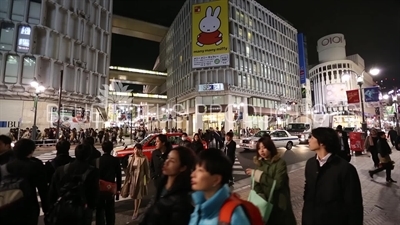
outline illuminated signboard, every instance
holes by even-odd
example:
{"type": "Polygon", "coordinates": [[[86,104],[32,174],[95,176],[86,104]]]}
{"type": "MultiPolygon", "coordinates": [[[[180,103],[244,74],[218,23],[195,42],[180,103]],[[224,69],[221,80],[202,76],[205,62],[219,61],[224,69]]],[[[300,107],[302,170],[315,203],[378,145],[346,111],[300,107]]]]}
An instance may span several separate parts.
{"type": "Polygon", "coordinates": [[[20,26],[19,29],[18,38],[17,51],[19,52],[23,52],[27,53],[28,52],[30,48],[30,44],[31,28],[28,26],[20,26]]]}

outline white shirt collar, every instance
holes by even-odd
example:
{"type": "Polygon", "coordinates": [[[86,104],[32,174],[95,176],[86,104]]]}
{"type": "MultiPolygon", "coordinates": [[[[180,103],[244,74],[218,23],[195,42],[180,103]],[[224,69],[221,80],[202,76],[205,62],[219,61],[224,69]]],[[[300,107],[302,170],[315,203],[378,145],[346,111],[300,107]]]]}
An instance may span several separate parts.
{"type": "Polygon", "coordinates": [[[317,156],[319,155],[316,155],[316,159],[317,159],[320,165],[321,168],[327,161],[332,154],[333,153],[328,153],[326,156],[321,159],[317,156]]]}

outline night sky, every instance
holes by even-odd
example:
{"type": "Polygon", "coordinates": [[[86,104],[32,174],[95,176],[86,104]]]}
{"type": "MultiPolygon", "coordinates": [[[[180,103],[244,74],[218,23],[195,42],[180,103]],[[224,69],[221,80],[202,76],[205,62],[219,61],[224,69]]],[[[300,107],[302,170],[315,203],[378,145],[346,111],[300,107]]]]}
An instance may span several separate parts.
{"type": "MultiPolygon", "coordinates": [[[[308,43],[309,64],[317,64],[318,60],[316,48],[316,42],[320,37],[333,33],[343,33],[346,39],[347,55],[358,54],[364,59],[367,69],[374,66],[379,67],[382,71],[375,79],[384,81],[381,85],[391,89],[395,85],[400,86],[400,0],[338,0],[334,1],[296,0],[256,0],[273,12],[285,18],[300,32],[305,33],[308,43]]],[[[114,14],[129,17],[154,23],[169,27],[185,0],[176,0],[172,1],[166,0],[160,1],[144,0],[114,0],[114,14]]],[[[159,43],[117,35],[113,35],[111,65],[131,67],[143,69],[152,69],[159,52],[159,43]]]]}

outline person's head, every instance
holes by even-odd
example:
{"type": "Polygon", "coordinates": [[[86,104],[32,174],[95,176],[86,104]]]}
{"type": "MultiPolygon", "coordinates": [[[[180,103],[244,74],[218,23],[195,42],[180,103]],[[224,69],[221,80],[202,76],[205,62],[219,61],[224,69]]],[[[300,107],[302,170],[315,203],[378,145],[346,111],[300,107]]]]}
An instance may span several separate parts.
{"type": "Polygon", "coordinates": [[[260,138],[256,145],[257,152],[255,158],[254,157],[254,161],[257,165],[259,162],[259,160],[271,159],[272,158],[276,155],[278,154],[277,148],[271,138],[265,137],[261,137],[263,138],[260,138]]]}
{"type": "Polygon", "coordinates": [[[141,157],[143,156],[143,146],[141,144],[137,143],[136,145],[135,143],[134,150],[134,156],[141,157]]]}
{"type": "Polygon", "coordinates": [[[102,149],[104,153],[110,154],[113,149],[113,143],[110,141],[104,141],[102,144],[102,149]]]}
{"type": "Polygon", "coordinates": [[[190,188],[190,176],[192,171],[193,171],[196,164],[196,157],[193,151],[185,147],[181,146],[174,148],[168,153],[168,157],[163,166],[162,171],[163,175],[176,178],[174,183],[180,183],[180,185],[188,185],[190,188]]]}
{"type": "Polygon", "coordinates": [[[385,132],[381,131],[377,132],[377,137],[384,139],[386,139],[386,135],[385,132]]]}
{"type": "Polygon", "coordinates": [[[338,132],[342,132],[343,130],[343,129],[342,125],[338,125],[336,128],[337,133],[338,132]]]}
{"type": "Polygon", "coordinates": [[[233,138],[233,132],[228,132],[227,134],[226,132],[226,137],[227,141],[231,141],[233,138]]]}
{"type": "Polygon", "coordinates": [[[334,129],[326,127],[319,127],[312,130],[311,135],[309,139],[309,147],[311,151],[325,150],[328,153],[335,153],[341,149],[339,137],[334,129]]]}
{"type": "Polygon", "coordinates": [[[0,152],[2,152],[10,150],[11,148],[12,139],[8,136],[4,135],[0,135],[0,152]]]}
{"type": "Polygon", "coordinates": [[[56,145],[57,155],[64,154],[69,154],[70,147],[70,145],[71,147],[70,142],[69,142],[65,140],[63,140],[59,141],[56,145]]]}
{"type": "Polygon", "coordinates": [[[164,134],[159,134],[156,138],[156,148],[162,150],[168,151],[171,150],[171,147],[168,141],[168,139],[166,135],[164,134]]]}
{"type": "Polygon", "coordinates": [[[197,163],[196,168],[192,173],[191,177],[192,185],[192,189],[195,191],[199,191],[210,192],[218,190],[222,186],[229,183],[232,175],[232,163],[222,151],[218,149],[213,148],[203,151],[199,154],[199,158],[197,163]]]}
{"type": "Polygon", "coordinates": [[[370,135],[375,136],[377,136],[378,131],[374,128],[373,128],[371,129],[370,130],[370,135]]]}
{"type": "Polygon", "coordinates": [[[13,150],[16,157],[16,158],[21,159],[30,158],[36,148],[35,142],[29,139],[20,139],[20,140],[16,142],[14,147],[13,150]]]}
{"type": "Polygon", "coordinates": [[[81,144],[77,146],[76,146],[75,150],[75,154],[76,160],[83,162],[87,161],[89,158],[92,152],[92,146],[90,145],[85,144],[81,144]]]}
{"type": "Polygon", "coordinates": [[[198,133],[195,133],[193,137],[193,140],[196,141],[200,141],[200,138],[198,133]]]}
{"type": "Polygon", "coordinates": [[[186,141],[188,137],[187,133],[182,133],[182,135],[181,139],[184,141],[186,141]]]}
{"type": "Polygon", "coordinates": [[[94,146],[95,142],[94,138],[90,136],[88,137],[86,137],[83,142],[85,144],[89,145],[94,146]]]}

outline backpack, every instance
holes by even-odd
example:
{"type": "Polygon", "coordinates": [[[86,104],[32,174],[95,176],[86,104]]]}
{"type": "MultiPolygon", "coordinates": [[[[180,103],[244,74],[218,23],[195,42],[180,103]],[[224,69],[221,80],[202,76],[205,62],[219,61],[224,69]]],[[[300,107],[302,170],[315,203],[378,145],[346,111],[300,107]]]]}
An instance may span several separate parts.
{"type": "Polygon", "coordinates": [[[241,206],[243,209],[251,225],[262,225],[266,224],[263,221],[261,214],[259,210],[255,205],[248,201],[241,199],[237,194],[233,193],[225,202],[221,208],[219,215],[219,225],[227,225],[231,224],[231,219],[234,212],[237,207],[241,206]]]}
{"type": "Polygon", "coordinates": [[[31,188],[30,184],[27,179],[12,175],[8,172],[5,164],[0,167],[1,174],[0,185],[0,210],[2,214],[6,215],[10,213],[20,213],[23,209],[26,203],[26,199],[31,195],[31,188]]]}
{"type": "Polygon", "coordinates": [[[63,181],[64,181],[62,188],[61,186],[59,197],[56,203],[52,206],[47,214],[46,213],[45,219],[48,224],[54,225],[71,224],[77,225],[85,223],[85,218],[87,217],[87,213],[91,213],[88,209],[86,200],[84,183],[87,177],[94,169],[91,165],[83,174],[79,175],[71,175],[67,173],[70,164],[66,164],[63,169],[64,175],[63,181]]]}

